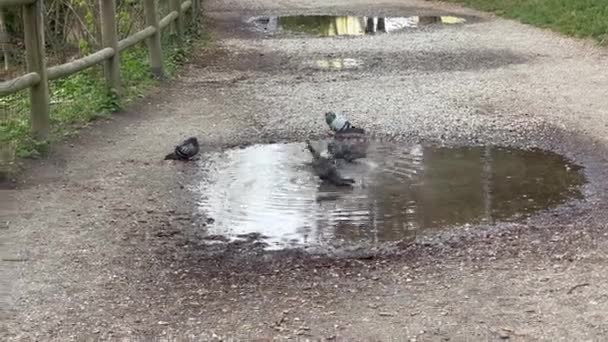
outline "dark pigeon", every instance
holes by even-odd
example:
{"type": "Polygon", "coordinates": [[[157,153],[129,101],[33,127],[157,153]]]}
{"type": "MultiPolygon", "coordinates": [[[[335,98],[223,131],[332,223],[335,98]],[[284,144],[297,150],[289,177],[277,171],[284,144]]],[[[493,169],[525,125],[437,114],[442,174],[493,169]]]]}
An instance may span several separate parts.
{"type": "Polygon", "coordinates": [[[328,152],[336,159],[343,159],[349,162],[362,158],[365,158],[367,154],[367,150],[369,146],[369,138],[366,134],[352,133],[336,133],[333,138],[328,144],[328,152]]]}
{"type": "Polygon", "coordinates": [[[311,143],[307,140],[306,142],[308,150],[310,151],[313,157],[313,161],[312,163],[313,169],[317,175],[322,180],[330,183],[337,186],[352,186],[355,182],[353,179],[341,177],[333,160],[324,157],[317,151],[312,147],[311,143]]]}
{"type": "Polygon", "coordinates": [[[343,159],[349,162],[365,157],[367,153],[367,149],[369,144],[369,140],[364,129],[352,125],[345,115],[341,113],[331,112],[325,112],[325,120],[332,132],[333,139],[328,144],[328,151],[334,159],[343,159]]]}
{"type": "Polygon", "coordinates": [[[165,156],[164,160],[177,160],[186,161],[192,159],[195,155],[199,153],[199,145],[198,141],[196,137],[190,137],[184,141],[179,145],[176,146],[174,152],[169,154],[165,156]]]}

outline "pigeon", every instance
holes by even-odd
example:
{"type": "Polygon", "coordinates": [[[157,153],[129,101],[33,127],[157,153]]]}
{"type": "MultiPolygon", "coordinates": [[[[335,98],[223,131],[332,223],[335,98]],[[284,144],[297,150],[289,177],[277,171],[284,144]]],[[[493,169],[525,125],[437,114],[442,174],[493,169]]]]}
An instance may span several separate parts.
{"type": "Polygon", "coordinates": [[[336,159],[345,159],[348,163],[361,158],[365,158],[367,154],[367,150],[369,146],[369,138],[367,135],[359,133],[337,133],[328,144],[328,152],[336,159]]]}
{"type": "Polygon", "coordinates": [[[192,159],[199,151],[199,145],[198,141],[196,137],[190,137],[184,141],[179,145],[176,146],[173,152],[165,156],[164,160],[179,160],[184,161],[192,159]]]}
{"type": "Polygon", "coordinates": [[[317,151],[312,147],[311,143],[307,140],[306,142],[308,150],[310,151],[313,157],[313,169],[320,179],[328,182],[334,185],[339,186],[352,186],[355,182],[353,179],[341,177],[333,160],[330,159],[323,156],[317,151]]]}
{"type": "Polygon", "coordinates": [[[346,118],[343,114],[337,114],[333,112],[326,112],[325,117],[326,121],[330,128],[335,132],[333,135],[333,140],[328,143],[328,151],[335,159],[343,159],[349,162],[366,156],[369,143],[369,139],[365,133],[364,129],[353,126],[346,118]]]}
{"type": "Polygon", "coordinates": [[[343,114],[332,112],[325,112],[325,119],[331,130],[337,133],[355,133],[364,134],[365,130],[361,128],[356,127],[351,124],[343,114]]]}

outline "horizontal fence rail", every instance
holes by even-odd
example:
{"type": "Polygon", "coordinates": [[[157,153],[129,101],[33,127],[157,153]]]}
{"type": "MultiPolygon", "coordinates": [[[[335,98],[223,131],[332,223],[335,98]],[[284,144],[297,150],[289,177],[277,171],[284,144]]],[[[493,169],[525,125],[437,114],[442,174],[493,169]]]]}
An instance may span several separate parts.
{"type": "Polygon", "coordinates": [[[4,8],[5,7],[15,6],[26,5],[30,5],[36,2],[36,0],[4,0],[0,1],[0,7],[4,8]]]}
{"type": "Polygon", "coordinates": [[[194,12],[200,8],[199,0],[167,0],[172,11],[159,21],[158,12],[155,0],[143,0],[146,23],[145,28],[119,41],[117,39],[116,14],[116,0],[99,0],[102,31],[102,38],[103,48],[86,56],[64,64],[46,67],[45,63],[43,13],[43,0],[0,0],[0,8],[15,6],[22,6],[27,63],[27,73],[11,80],[0,82],[0,96],[6,96],[30,87],[30,102],[31,128],[33,137],[47,140],[50,130],[48,81],[54,80],[69,76],[96,65],[104,64],[104,72],[108,89],[120,93],[120,60],[117,55],[123,51],[142,42],[146,41],[148,46],[150,70],[153,75],[159,78],[164,77],[164,68],[162,62],[161,31],[170,26],[176,40],[180,42],[182,38],[185,13],[190,9],[192,17],[198,15],[194,12]]]}
{"type": "Polygon", "coordinates": [[[157,31],[155,27],[150,26],[118,42],[118,49],[120,53],[124,50],[141,42],[155,34],[157,31]]]}
{"type": "Polygon", "coordinates": [[[179,17],[179,13],[175,11],[173,11],[163,18],[159,23],[160,28],[163,29],[167,27],[174,21],[179,17]]]}
{"type": "Polygon", "coordinates": [[[0,96],[8,95],[33,86],[40,82],[40,75],[34,72],[17,77],[11,80],[0,83],[0,96]]]}
{"type": "Polygon", "coordinates": [[[51,67],[47,69],[47,76],[49,80],[54,80],[71,75],[95,65],[100,63],[111,57],[113,57],[115,53],[114,49],[110,48],[105,48],[101,50],[79,59],[75,60],[71,62],[51,67]]]}

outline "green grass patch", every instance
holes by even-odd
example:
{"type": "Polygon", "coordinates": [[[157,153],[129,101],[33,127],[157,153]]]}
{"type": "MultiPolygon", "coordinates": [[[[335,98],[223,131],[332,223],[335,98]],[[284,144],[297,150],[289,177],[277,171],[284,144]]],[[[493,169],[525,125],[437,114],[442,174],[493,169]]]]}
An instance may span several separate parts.
{"type": "Polygon", "coordinates": [[[592,38],[603,44],[608,44],[608,0],[447,0],[457,2],[481,10],[495,13],[508,18],[517,19],[524,23],[554,30],[570,36],[581,38],[592,38]]]}
{"type": "MultiPolygon", "coordinates": [[[[36,157],[46,152],[49,143],[63,138],[76,132],[78,128],[96,119],[109,117],[111,113],[125,106],[134,99],[143,95],[159,82],[150,74],[147,50],[144,43],[121,53],[121,76],[125,93],[119,98],[106,90],[102,67],[92,68],[62,79],[50,81],[50,114],[52,131],[50,142],[42,142],[34,140],[30,134],[29,92],[23,91],[0,98],[0,142],[2,149],[13,149],[13,152],[7,152],[3,154],[21,157],[36,157]]],[[[200,34],[200,23],[196,23],[186,31],[183,43],[180,47],[166,34],[163,39],[163,58],[167,75],[172,76],[191,54],[194,45],[209,38],[200,34]]]]}

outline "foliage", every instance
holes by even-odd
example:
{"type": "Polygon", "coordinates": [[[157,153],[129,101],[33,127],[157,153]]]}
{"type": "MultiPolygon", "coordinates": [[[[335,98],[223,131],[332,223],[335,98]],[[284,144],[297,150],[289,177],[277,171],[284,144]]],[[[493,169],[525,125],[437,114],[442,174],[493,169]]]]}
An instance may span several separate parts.
{"type": "MultiPolygon", "coordinates": [[[[65,78],[50,82],[52,140],[56,140],[71,134],[79,127],[99,118],[107,118],[113,112],[124,106],[133,99],[145,93],[148,88],[158,83],[150,73],[148,61],[148,53],[145,43],[121,53],[121,75],[125,92],[120,98],[107,90],[103,76],[102,68],[98,67],[86,70],[65,78]]],[[[29,97],[27,90],[0,98],[0,109],[8,108],[13,110],[0,110],[0,143],[16,142],[16,154],[21,157],[36,157],[47,150],[48,142],[36,142],[30,135],[29,97]]],[[[185,60],[189,54],[197,37],[196,30],[189,29],[186,33],[183,44],[179,46],[165,33],[163,40],[164,63],[170,77],[185,60]]]]}
{"type": "MultiPolygon", "coordinates": [[[[92,51],[99,50],[101,41],[101,26],[98,0],[44,0],[44,12],[45,42],[49,59],[55,63],[63,63],[73,58],[81,57],[88,54],[92,51]]],[[[124,38],[145,27],[144,22],[143,1],[135,0],[116,0],[116,15],[119,39],[124,38]]],[[[9,37],[8,45],[11,64],[23,64],[23,25],[21,12],[18,5],[1,9],[5,19],[4,28],[9,37]]]]}
{"type": "Polygon", "coordinates": [[[450,1],[462,3],[486,11],[490,11],[506,17],[520,20],[525,23],[545,28],[549,28],[567,35],[582,38],[593,38],[603,44],[608,44],[608,1],[604,0],[450,0],[450,1]]]}

